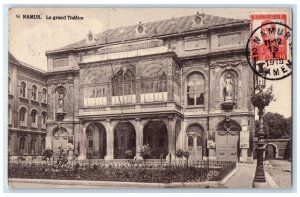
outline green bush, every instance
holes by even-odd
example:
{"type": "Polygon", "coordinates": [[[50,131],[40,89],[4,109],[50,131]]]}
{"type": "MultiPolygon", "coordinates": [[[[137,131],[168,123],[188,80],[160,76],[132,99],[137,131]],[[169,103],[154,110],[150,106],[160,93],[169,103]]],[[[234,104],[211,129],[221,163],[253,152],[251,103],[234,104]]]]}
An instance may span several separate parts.
{"type": "Polygon", "coordinates": [[[24,164],[9,164],[8,171],[8,177],[11,178],[43,179],[72,180],[83,180],[106,181],[140,182],[150,183],[153,182],[159,183],[184,182],[207,181],[208,173],[207,169],[198,167],[168,166],[160,167],[162,166],[146,166],[127,165],[115,166],[95,165],[81,166],[77,164],[73,166],[67,165],[60,166],[56,165],[46,165],[24,164]]]}
{"type": "Polygon", "coordinates": [[[142,146],[140,153],[140,154],[143,159],[147,159],[150,158],[152,152],[149,144],[142,146]]]}

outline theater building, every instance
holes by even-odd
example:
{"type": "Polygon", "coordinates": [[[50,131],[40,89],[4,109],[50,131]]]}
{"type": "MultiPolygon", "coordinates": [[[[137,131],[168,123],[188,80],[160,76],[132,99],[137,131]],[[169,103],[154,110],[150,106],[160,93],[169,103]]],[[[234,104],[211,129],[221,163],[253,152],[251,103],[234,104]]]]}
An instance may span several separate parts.
{"type": "Polygon", "coordinates": [[[48,63],[47,78],[48,98],[48,110],[46,147],[54,150],[55,154],[59,153],[59,148],[63,148],[70,158],[74,155],[79,155],[79,159],[93,158],[98,159],[125,159],[129,150],[139,159],[139,153],[143,145],[149,144],[152,149],[151,159],[157,159],[161,157],[174,159],[176,150],[180,149],[189,151],[191,159],[203,160],[248,161],[253,158],[254,109],[249,98],[253,90],[253,73],[246,60],[245,48],[249,34],[249,21],[220,17],[198,13],[194,15],[147,23],[140,23],[132,26],[110,29],[99,34],[88,33],[83,40],[64,47],[46,52],[48,63]]]}
{"type": "Polygon", "coordinates": [[[47,88],[45,71],[40,70],[35,67],[24,63],[16,59],[13,55],[9,53],[8,80],[8,154],[13,157],[24,156],[31,157],[36,156],[41,156],[43,151],[45,148],[46,126],[47,112],[47,88]]]}

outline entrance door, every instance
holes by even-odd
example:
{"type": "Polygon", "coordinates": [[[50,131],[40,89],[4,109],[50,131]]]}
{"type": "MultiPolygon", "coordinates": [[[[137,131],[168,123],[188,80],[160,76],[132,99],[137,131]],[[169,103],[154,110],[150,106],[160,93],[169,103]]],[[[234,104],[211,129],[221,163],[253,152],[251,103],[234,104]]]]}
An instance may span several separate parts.
{"type": "Polygon", "coordinates": [[[202,151],[203,153],[202,148],[204,143],[203,142],[203,131],[202,127],[196,124],[188,127],[187,132],[187,139],[188,151],[190,155],[190,159],[193,160],[202,160],[203,156],[202,151]]]}
{"type": "Polygon", "coordinates": [[[239,136],[239,132],[241,129],[238,124],[232,121],[223,121],[219,126],[217,130],[216,141],[216,154],[217,160],[222,161],[237,161],[239,156],[238,153],[239,149],[238,148],[239,136]]]}
{"type": "Polygon", "coordinates": [[[238,157],[238,137],[239,139],[238,133],[230,133],[226,132],[226,133],[217,132],[216,141],[216,152],[217,160],[222,161],[237,161],[238,157]]]}
{"type": "Polygon", "coordinates": [[[275,146],[274,146],[270,144],[268,144],[266,150],[266,152],[268,159],[275,159],[276,157],[276,150],[275,146]]]}

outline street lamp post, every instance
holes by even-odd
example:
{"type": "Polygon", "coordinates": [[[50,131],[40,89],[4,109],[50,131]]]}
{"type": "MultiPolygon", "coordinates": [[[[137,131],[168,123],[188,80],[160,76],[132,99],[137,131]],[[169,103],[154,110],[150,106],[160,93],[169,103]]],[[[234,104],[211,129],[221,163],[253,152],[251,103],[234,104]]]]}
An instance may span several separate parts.
{"type": "Polygon", "coordinates": [[[263,128],[263,118],[265,107],[269,105],[269,104],[273,99],[273,95],[271,89],[268,90],[264,92],[264,89],[266,85],[266,81],[265,79],[266,73],[261,69],[260,68],[259,76],[255,74],[255,84],[258,84],[255,88],[254,93],[251,97],[251,101],[254,106],[258,108],[259,124],[258,138],[256,151],[257,155],[257,163],[255,175],[252,186],[255,188],[266,187],[267,185],[265,176],[263,160],[263,156],[265,149],[264,136],[265,134],[263,128]],[[255,90],[257,90],[258,88],[259,92],[255,94],[255,90]]]}

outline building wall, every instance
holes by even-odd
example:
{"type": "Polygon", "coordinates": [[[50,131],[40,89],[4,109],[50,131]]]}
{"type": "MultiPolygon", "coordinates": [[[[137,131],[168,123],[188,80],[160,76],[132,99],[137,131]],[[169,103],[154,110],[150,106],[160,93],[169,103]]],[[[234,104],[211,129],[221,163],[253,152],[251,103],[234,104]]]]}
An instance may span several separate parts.
{"type": "Polygon", "coordinates": [[[46,133],[46,125],[42,123],[42,112],[47,113],[47,104],[42,93],[43,88],[47,90],[46,80],[43,73],[34,69],[29,66],[19,62],[12,56],[10,54],[9,61],[9,77],[11,81],[9,89],[10,89],[8,104],[12,107],[11,124],[9,124],[9,153],[11,156],[30,155],[42,155],[43,148],[42,141],[45,137],[46,133]],[[20,109],[24,106],[27,110],[27,120],[23,126],[20,125],[20,109]],[[36,127],[32,127],[31,112],[34,108],[37,112],[37,123],[36,127]],[[22,97],[20,93],[20,85],[22,81],[26,83],[26,88],[27,94],[25,98],[22,97]],[[33,84],[37,87],[37,96],[36,100],[33,100],[31,94],[33,84]],[[24,149],[22,152],[20,149],[21,142],[20,141],[22,138],[25,139],[24,144],[24,149]],[[35,137],[36,142],[32,144],[32,140],[35,137]],[[35,146],[31,148],[31,145],[35,146]]]}
{"type": "MultiPolygon", "coordinates": [[[[44,78],[34,76],[24,70],[14,68],[9,74],[18,84],[22,80],[27,80],[30,87],[34,82],[39,86],[48,86],[47,106],[24,99],[14,99],[15,102],[9,101],[17,110],[21,104],[30,109],[35,106],[39,112],[47,107],[47,135],[43,129],[41,137],[46,134],[46,147],[50,148],[62,146],[70,158],[76,153],[82,159],[87,158],[88,140],[88,131],[93,125],[95,136],[98,136],[97,126],[106,130],[106,154],[105,159],[113,159],[116,148],[114,137],[119,124],[126,122],[131,125],[135,133],[136,142],[131,144],[135,147],[136,157],[140,157],[139,153],[145,141],[145,129],[150,121],[163,125],[167,130],[167,140],[162,136],[158,139],[168,148],[168,154],[163,156],[173,160],[176,151],[180,149],[189,150],[195,159],[208,159],[233,158],[242,162],[251,160],[253,155],[253,140],[254,111],[249,98],[253,88],[253,74],[246,61],[244,52],[249,32],[249,23],[243,25],[214,27],[196,32],[184,33],[171,37],[167,37],[142,41],[131,41],[127,44],[99,46],[84,49],[47,52],[48,61],[47,84],[44,78]],[[129,69],[134,73],[134,85],[136,89],[134,100],[121,105],[117,104],[117,99],[133,99],[126,95],[121,98],[112,94],[112,84],[113,73],[122,72],[124,76],[129,69]],[[203,78],[203,104],[191,106],[187,104],[187,86],[192,75],[197,73],[203,78]],[[166,92],[145,93],[142,86],[148,71],[153,74],[147,80],[160,80],[161,75],[156,74],[153,70],[166,75],[166,92]],[[223,94],[225,78],[228,73],[232,75],[233,85],[232,100],[228,110],[223,94]],[[231,138],[230,131],[221,135],[219,129],[221,124],[233,123],[239,131],[231,138]],[[106,88],[106,98],[96,98],[86,97],[87,94],[92,95],[93,87],[101,87],[106,88]],[[225,139],[223,135],[233,141],[229,144],[225,144],[225,148],[233,145],[233,152],[222,153],[220,142],[225,139]],[[103,57],[103,50],[113,57],[119,55],[119,58],[102,60],[95,60],[103,57]],[[124,53],[136,50],[138,55],[125,58],[121,58],[124,53]],[[136,44],[142,47],[134,50],[136,44]],[[61,90],[64,99],[59,98],[61,90]],[[147,102],[144,97],[149,97],[147,102]]],[[[31,132],[35,133],[41,129],[40,124],[37,129],[28,128],[31,132]]],[[[18,128],[18,115],[15,115],[14,125],[18,128]]],[[[14,134],[11,139],[17,141],[20,135],[14,134]]],[[[95,139],[94,145],[99,146],[99,139],[95,139]]],[[[95,153],[94,158],[103,157],[95,153]]],[[[14,90],[15,94],[18,94],[18,90],[14,90]]],[[[119,141],[122,134],[118,134],[119,141]]],[[[98,90],[94,90],[96,95],[98,90]]],[[[100,147],[96,147],[97,152],[100,147]]]]}

